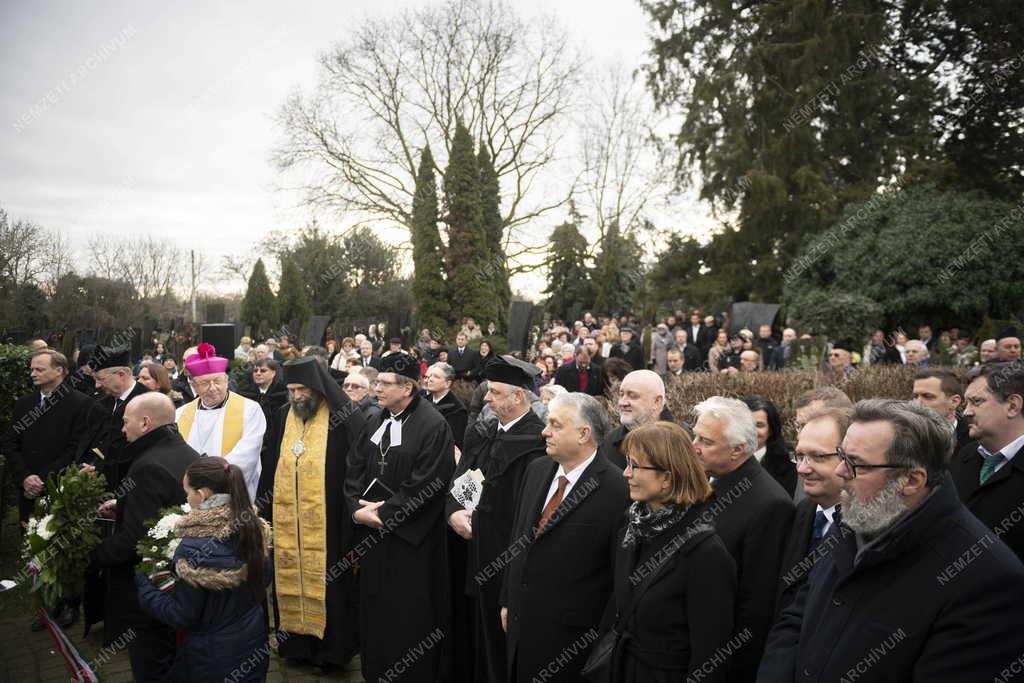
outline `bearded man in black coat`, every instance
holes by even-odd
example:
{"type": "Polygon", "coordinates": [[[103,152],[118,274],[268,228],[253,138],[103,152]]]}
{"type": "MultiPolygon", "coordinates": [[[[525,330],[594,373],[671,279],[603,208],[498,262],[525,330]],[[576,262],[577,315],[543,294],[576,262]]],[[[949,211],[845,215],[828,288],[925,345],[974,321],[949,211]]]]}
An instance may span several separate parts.
{"type": "Polygon", "coordinates": [[[468,508],[449,494],[446,510],[449,525],[468,545],[468,563],[463,572],[465,579],[464,592],[474,600],[473,630],[476,653],[473,681],[499,683],[505,680],[507,671],[506,640],[499,618],[501,584],[504,572],[500,559],[508,547],[516,507],[527,465],[545,454],[545,442],[541,435],[544,425],[532,410],[530,397],[534,382],[530,373],[497,356],[483,368],[483,378],[488,382],[485,399],[496,419],[475,422],[466,435],[465,451],[456,468],[455,479],[472,470],[480,470],[484,478],[480,499],[474,508],[468,508]]]}
{"type": "Polygon", "coordinates": [[[309,355],[283,364],[284,381],[289,393],[289,403],[278,410],[267,430],[266,443],[267,466],[261,471],[259,507],[265,517],[275,522],[275,603],[280,633],[288,635],[279,641],[280,656],[318,666],[323,670],[346,665],[359,649],[358,591],[353,559],[348,556],[354,544],[355,531],[343,500],[347,454],[363,429],[364,416],[331,377],[323,360],[309,355]]]}
{"type": "Polygon", "coordinates": [[[102,505],[99,512],[103,516],[115,515],[114,532],[90,553],[90,568],[106,571],[106,597],[103,641],[108,644],[132,630],[136,636],[127,642],[134,680],[141,682],[162,680],[174,659],[175,641],[173,629],[149,617],[139,607],[134,578],[134,567],[137,563],[136,544],[149,532],[145,522],[157,520],[162,508],[184,504],[187,499],[182,483],[186,468],[200,456],[180,436],[175,423],[175,408],[170,398],[158,392],[150,392],[136,398],[124,409],[123,430],[126,440],[125,461],[130,463],[121,489],[124,493],[102,505]]]}
{"type": "Polygon", "coordinates": [[[1024,567],[1007,546],[961,504],[947,469],[954,438],[948,422],[934,411],[909,402],[873,398],[856,404],[851,424],[843,440],[836,473],[842,477],[842,522],[825,538],[833,549],[818,561],[808,579],[772,631],[756,680],[765,683],[856,680],[860,683],[998,681],[1011,679],[1024,647],[1024,631],[1020,627],[1024,604],[1024,567]]]}

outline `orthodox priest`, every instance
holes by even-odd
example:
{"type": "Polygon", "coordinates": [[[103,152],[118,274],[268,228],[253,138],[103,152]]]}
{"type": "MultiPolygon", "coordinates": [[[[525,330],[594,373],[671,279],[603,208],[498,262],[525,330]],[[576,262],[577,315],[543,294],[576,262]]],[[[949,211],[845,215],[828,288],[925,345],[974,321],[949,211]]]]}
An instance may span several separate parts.
{"type": "Polygon", "coordinates": [[[446,495],[454,469],[454,441],[446,420],[419,395],[420,364],[406,353],[392,353],[380,359],[380,371],[374,385],[381,412],[369,419],[357,444],[349,452],[345,496],[353,519],[364,533],[356,551],[360,558],[360,618],[362,672],[365,680],[414,681],[418,683],[450,681],[449,589],[446,564],[444,511],[446,495]]]}
{"type": "Polygon", "coordinates": [[[469,560],[466,572],[465,591],[476,603],[475,633],[476,661],[473,681],[501,683],[507,678],[506,637],[501,625],[499,597],[503,573],[500,560],[508,551],[517,501],[526,468],[533,460],[545,454],[545,439],[540,435],[545,425],[531,409],[531,393],[534,386],[534,379],[526,370],[497,356],[483,368],[482,377],[487,380],[488,389],[484,399],[497,419],[475,422],[466,433],[465,451],[457,466],[455,477],[472,470],[480,470],[484,478],[480,499],[473,511],[467,510],[452,495],[448,494],[446,510],[449,525],[469,543],[469,560]]]}
{"type": "Polygon", "coordinates": [[[278,613],[279,653],[283,658],[314,664],[323,670],[346,665],[358,649],[358,593],[352,558],[346,559],[352,549],[353,527],[343,499],[347,454],[363,428],[363,416],[316,357],[302,357],[283,364],[284,379],[289,393],[288,404],[279,408],[268,433],[268,448],[275,460],[273,479],[263,485],[273,492],[270,508],[274,524],[276,608],[278,613]]]}
{"type": "Polygon", "coordinates": [[[176,410],[178,429],[188,444],[204,456],[221,457],[242,469],[250,498],[255,501],[261,470],[260,454],[266,429],[266,419],[259,404],[229,390],[228,359],[216,355],[216,350],[212,345],[204,343],[197,347],[197,352],[186,359],[185,364],[197,395],[195,399],[176,410]]]}

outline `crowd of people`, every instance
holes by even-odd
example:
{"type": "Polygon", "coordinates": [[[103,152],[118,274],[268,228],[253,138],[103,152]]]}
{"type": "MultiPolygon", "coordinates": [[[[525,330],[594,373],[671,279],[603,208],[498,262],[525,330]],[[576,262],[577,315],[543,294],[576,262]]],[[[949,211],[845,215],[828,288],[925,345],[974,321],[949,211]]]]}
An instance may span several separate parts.
{"type": "Polygon", "coordinates": [[[450,348],[425,329],[411,345],[359,335],[301,349],[282,337],[220,350],[204,344],[185,350],[181,367],[160,346],[134,364],[126,348],[81,348],[73,363],[55,349],[37,348],[28,367],[35,390],[19,400],[0,447],[20,492],[23,521],[49,474],[70,465],[101,471],[115,497],[98,512],[114,521],[92,559],[82,597],[51,607],[55,621],[70,625],[83,605],[87,624],[102,621],[107,642],[132,629],[128,648],[135,680],[265,680],[271,643],[283,659],[328,668],[344,666],[358,653],[366,681],[944,681],[1007,680],[1024,670],[1024,458],[1024,377],[1019,340],[1010,332],[978,347],[954,330],[934,339],[925,325],[914,340],[878,333],[859,349],[841,339],[829,345],[827,370],[844,373],[861,364],[915,364],[913,391],[902,400],[874,398],[853,403],[841,390],[827,386],[808,391],[796,403],[796,441],[788,444],[772,396],[709,397],[676,416],[666,406],[666,382],[690,372],[759,372],[784,367],[797,331],[728,334],[729,323],[694,312],[654,324],[647,354],[633,320],[585,316],[571,326],[547,322],[526,355],[499,355],[490,348],[498,329],[468,320],[450,348]],[[187,502],[192,510],[178,523],[173,588],[163,592],[136,570],[135,546],[161,508],[187,502]],[[452,390],[460,379],[474,389],[465,403],[452,390]],[[618,424],[610,425],[607,401],[615,402],[618,424]]]}

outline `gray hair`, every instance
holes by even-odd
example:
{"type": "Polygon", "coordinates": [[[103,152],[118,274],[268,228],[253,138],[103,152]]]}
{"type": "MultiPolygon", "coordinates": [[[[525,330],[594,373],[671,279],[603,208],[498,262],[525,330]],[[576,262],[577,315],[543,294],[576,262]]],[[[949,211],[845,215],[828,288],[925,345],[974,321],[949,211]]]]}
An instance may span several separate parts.
{"type": "Polygon", "coordinates": [[[589,427],[591,431],[591,437],[595,443],[600,444],[609,430],[609,426],[605,412],[600,403],[592,396],[578,392],[566,392],[555,397],[550,404],[551,409],[564,404],[574,407],[577,425],[589,427]]]}
{"type": "Polygon", "coordinates": [[[445,362],[439,361],[432,364],[427,370],[437,368],[443,373],[445,380],[449,381],[453,381],[455,377],[455,372],[452,366],[445,362]]]}
{"type": "Polygon", "coordinates": [[[549,383],[540,388],[539,398],[543,399],[546,394],[551,399],[553,399],[568,392],[563,386],[549,383]]]}
{"type": "Polygon", "coordinates": [[[694,411],[698,417],[705,416],[723,421],[725,424],[724,435],[730,446],[742,446],[744,451],[748,456],[753,454],[757,447],[757,431],[753,415],[748,406],[738,399],[717,396],[713,396],[694,406],[694,411]]]}
{"type": "Polygon", "coordinates": [[[954,436],[948,421],[932,409],[921,406],[913,402],[888,399],[865,399],[855,404],[852,422],[866,422],[885,421],[893,425],[894,435],[888,454],[890,464],[912,467],[923,467],[927,472],[928,487],[934,487],[941,483],[954,448],[954,436]]]}
{"type": "Polygon", "coordinates": [[[349,373],[345,379],[345,383],[353,383],[358,385],[363,388],[368,389],[370,388],[370,383],[367,377],[363,374],[359,372],[349,373]]]}

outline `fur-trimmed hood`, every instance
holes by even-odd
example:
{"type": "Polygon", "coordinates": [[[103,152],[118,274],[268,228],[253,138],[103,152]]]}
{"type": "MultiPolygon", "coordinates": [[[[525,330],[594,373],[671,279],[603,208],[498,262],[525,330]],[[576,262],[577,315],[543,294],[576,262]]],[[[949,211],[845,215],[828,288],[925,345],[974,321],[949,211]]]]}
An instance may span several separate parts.
{"type": "MultiPolygon", "coordinates": [[[[206,509],[194,509],[178,521],[175,527],[176,536],[181,540],[174,557],[174,568],[178,578],[191,585],[210,590],[230,590],[241,586],[247,579],[247,568],[238,556],[236,540],[232,523],[230,504],[206,509]]],[[[258,518],[262,526],[265,554],[269,554],[271,537],[269,523],[258,518]]]]}

